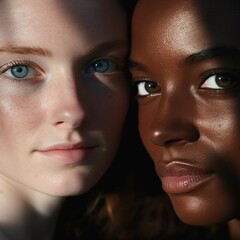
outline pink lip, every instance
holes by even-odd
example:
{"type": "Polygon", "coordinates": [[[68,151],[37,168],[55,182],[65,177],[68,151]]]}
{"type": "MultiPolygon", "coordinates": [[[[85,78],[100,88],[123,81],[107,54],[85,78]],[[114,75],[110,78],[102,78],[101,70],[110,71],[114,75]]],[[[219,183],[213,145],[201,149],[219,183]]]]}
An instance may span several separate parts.
{"type": "Polygon", "coordinates": [[[200,187],[207,182],[214,176],[210,174],[206,174],[204,175],[196,175],[176,176],[169,176],[163,177],[161,178],[163,190],[168,193],[176,194],[185,193],[195,190],[200,187]]]}
{"type": "Polygon", "coordinates": [[[93,149],[97,147],[96,145],[84,144],[58,144],[39,150],[36,151],[46,157],[53,159],[61,163],[68,164],[76,164],[82,162],[85,158],[93,149]]]}
{"type": "Polygon", "coordinates": [[[188,161],[183,159],[179,160],[180,159],[172,161],[166,165],[163,164],[163,162],[157,164],[156,169],[159,176],[161,178],[163,190],[168,193],[176,194],[185,193],[196,190],[196,189],[201,187],[204,184],[211,180],[215,173],[206,166],[197,164],[197,167],[187,162],[188,161]]]}

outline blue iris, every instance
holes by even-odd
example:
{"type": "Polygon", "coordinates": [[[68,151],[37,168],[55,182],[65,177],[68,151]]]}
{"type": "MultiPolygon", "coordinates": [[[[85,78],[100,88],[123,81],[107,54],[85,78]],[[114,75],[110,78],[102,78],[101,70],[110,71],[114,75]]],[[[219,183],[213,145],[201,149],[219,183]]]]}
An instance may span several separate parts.
{"type": "Polygon", "coordinates": [[[21,65],[17,65],[19,66],[15,66],[11,68],[11,74],[16,78],[23,78],[27,76],[29,72],[29,67],[27,66],[21,65]]]}
{"type": "Polygon", "coordinates": [[[102,59],[100,60],[98,60],[94,62],[86,68],[87,73],[104,73],[108,71],[109,71],[110,67],[110,64],[108,60],[102,59]]]}

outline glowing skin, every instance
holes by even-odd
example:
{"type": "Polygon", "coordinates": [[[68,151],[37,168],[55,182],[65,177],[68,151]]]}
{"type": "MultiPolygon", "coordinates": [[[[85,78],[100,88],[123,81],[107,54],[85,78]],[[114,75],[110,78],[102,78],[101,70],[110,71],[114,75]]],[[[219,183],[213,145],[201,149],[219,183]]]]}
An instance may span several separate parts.
{"type": "Polygon", "coordinates": [[[162,182],[163,188],[169,196],[177,215],[186,223],[197,225],[208,225],[236,218],[239,207],[239,200],[237,205],[233,193],[239,192],[240,174],[239,148],[240,136],[240,113],[239,109],[240,99],[240,5],[240,1],[210,0],[204,1],[184,0],[152,1],[140,0],[134,12],[132,30],[131,72],[137,91],[137,98],[139,105],[139,128],[142,139],[155,164],[156,170],[162,182]]]}
{"type": "Polygon", "coordinates": [[[1,215],[12,217],[22,211],[14,211],[11,216],[11,201],[22,207],[20,199],[25,199],[25,203],[31,201],[31,205],[45,215],[50,215],[59,197],[84,193],[90,189],[103,175],[112,161],[116,153],[129,104],[128,85],[125,74],[125,59],[127,54],[126,19],[124,11],[117,0],[93,0],[89,1],[81,0],[62,1],[58,0],[9,0],[0,2],[0,134],[0,205],[8,207],[1,209],[1,215]],[[49,204],[49,199],[55,203],[49,204]]]}

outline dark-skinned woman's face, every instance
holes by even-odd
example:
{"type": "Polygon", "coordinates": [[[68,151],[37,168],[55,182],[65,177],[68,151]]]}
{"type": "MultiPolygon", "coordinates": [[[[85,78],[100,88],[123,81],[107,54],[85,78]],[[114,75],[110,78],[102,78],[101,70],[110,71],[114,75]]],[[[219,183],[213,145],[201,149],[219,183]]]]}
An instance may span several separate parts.
{"type": "Polygon", "coordinates": [[[231,219],[237,217],[237,201],[239,204],[239,195],[235,194],[240,187],[240,68],[240,1],[212,0],[203,0],[199,1],[191,0],[140,0],[133,15],[131,66],[133,80],[137,91],[136,95],[139,105],[139,129],[144,144],[155,164],[156,170],[162,182],[163,188],[169,196],[177,215],[186,223],[197,225],[207,225],[231,219]]]}

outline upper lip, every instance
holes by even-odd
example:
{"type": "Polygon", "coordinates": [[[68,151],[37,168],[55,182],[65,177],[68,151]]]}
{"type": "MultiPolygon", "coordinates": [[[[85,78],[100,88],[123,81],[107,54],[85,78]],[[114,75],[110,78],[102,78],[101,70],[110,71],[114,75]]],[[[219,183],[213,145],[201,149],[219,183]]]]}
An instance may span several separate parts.
{"type": "Polygon", "coordinates": [[[46,151],[61,150],[67,150],[80,149],[93,148],[97,147],[97,145],[93,143],[82,142],[72,143],[66,142],[62,142],[64,143],[59,143],[51,144],[47,146],[43,147],[37,151],[48,152],[46,151]]]}
{"type": "Polygon", "coordinates": [[[178,176],[197,175],[204,175],[209,174],[213,171],[210,171],[210,169],[206,169],[205,167],[201,166],[196,166],[183,160],[174,160],[167,164],[166,164],[159,162],[157,165],[157,169],[158,173],[161,177],[172,176],[178,176]]]}

